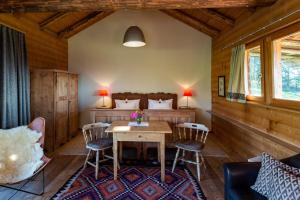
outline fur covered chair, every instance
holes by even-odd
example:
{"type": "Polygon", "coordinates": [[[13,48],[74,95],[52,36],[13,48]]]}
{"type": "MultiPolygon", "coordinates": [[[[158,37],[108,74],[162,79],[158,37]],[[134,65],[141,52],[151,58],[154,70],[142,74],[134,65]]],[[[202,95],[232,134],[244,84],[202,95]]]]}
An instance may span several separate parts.
{"type": "Polygon", "coordinates": [[[27,127],[23,126],[12,129],[6,130],[1,130],[4,134],[1,136],[7,139],[1,142],[12,143],[17,140],[19,141],[15,144],[13,144],[13,149],[12,151],[11,144],[7,144],[4,148],[0,150],[0,186],[24,192],[36,195],[40,195],[44,193],[44,169],[49,163],[51,159],[45,156],[43,152],[45,133],[45,119],[40,117],[33,120],[27,127]],[[28,182],[36,177],[42,171],[43,179],[43,187],[41,193],[36,193],[22,189],[28,182]],[[13,185],[24,181],[26,183],[22,184],[22,187],[17,188],[11,186],[13,185]],[[24,152],[22,152],[22,148],[24,148],[24,152]],[[15,154],[11,152],[15,150],[15,154]],[[26,164],[26,159],[29,161],[26,164]],[[13,163],[18,161],[20,163],[13,163]],[[26,157],[24,160],[24,155],[26,157]],[[26,155],[31,154],[33,155],[26,155]]]}

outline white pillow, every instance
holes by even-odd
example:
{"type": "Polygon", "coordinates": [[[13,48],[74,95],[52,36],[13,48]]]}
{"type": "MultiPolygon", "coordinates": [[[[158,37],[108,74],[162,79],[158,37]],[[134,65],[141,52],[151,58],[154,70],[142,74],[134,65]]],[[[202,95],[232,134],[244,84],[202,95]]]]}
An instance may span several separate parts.
{"type": "Polygon", "coordinates": [[[16,128],[5,130],[0,129],[0,183],[14,183],[23,180],[32,176],[33,174],[43,163],[42,159],[43,155],[43,149],[41,148],[39,143],[37,143],[42,134],[37,132],[30,129],[26,126],[21,126],[16,128]]]}
{"type": "Polygon", "coordinates": [[[148,99],[148,109],[172,109],[172,107],[173,99],[165,100],[156,100],[148,99]]]}
{"type": "Polygon", "coordinates": [[[139,109],[139,107],[140,99],[132,100],[119,100],[117,99],[115,100],[116,106],[115,110],[116,109],[139,109]]]}

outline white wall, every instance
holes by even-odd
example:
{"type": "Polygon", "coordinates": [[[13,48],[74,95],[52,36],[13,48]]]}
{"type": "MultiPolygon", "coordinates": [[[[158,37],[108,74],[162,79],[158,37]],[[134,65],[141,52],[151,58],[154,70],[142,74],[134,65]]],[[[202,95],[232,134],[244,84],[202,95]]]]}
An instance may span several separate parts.
{"type": "MultiPolygon", "coordinates": [[[[104,19],[69,39],[69,71],[79,73],[80,77],[79,82],[79,104],[81,124],[89,122],[89,115],[87,109],[91,107],[95,107],[100,97],[95,96],[95,92],[102,88],[108,88],[109,92],[141,92],[145,93],[152,92],[173,92],[178,94],[179,105],[184,105],[186,99],[182,97],[183,87],[191,87],[193,91],[194,95],[190,100],[190,105],[199,108],[198,120],[209,124],[209,117],[205,111],[211,109],[211,38],[204,34],[174,19],[159,11],[146,11],[119,11],[104,19]],[[123,36],[127,28],[132,25],[136,25],[140,27],[144,33],[147,45],[140,48],[130,48],[122,46],[123,36]]],[[[112,100],[106,98],[107,104],[112,100]]]]}

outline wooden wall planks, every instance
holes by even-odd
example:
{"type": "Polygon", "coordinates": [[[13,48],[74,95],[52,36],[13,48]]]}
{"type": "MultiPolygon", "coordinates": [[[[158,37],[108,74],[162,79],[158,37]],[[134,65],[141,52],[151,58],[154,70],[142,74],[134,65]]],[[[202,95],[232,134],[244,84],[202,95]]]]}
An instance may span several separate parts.
{"type": "Polygon", "coordinates": [[[297,152],[297,149],[286,145],[280,142],[280,140],[274,140],[274,138],[267,137],[263,134],[258,134],[257,131],[259,130],[250,129],[246,126],[241,124],[233,120],[229,120],[225,117],[221,116],[213,115],[213,119],[214,133],[221,142],[225,146],[231,151],[238,155],[239,158],[243,158],[243,160],[247,160],[249,158],[259,154],[262,152],[268,152],[278,158],[284,158],[294,154],[297,152]]]}
{"type": "MultiPolygon", "coordinates": [[[[300,151],[300,111],[276,107],[265,104],[260,104],[250,103],[244,104],[227,102],[225,98],[218,97],[218,83],[217,76],[226,75],[226,85],[228,85],[230,69],[230,60],[232,44],[240,38],[270,23],[274,20],[278,19],[290,13],[300,9],[299,0],[292,0],[288,1],[282,0],[278,0],[278,2],[272,6],[267,8],[262,8],[250,17],[242,21],[238,22],[234,28],[224,33],[213,42],[212,77],[212,109],[214,114],[223,116],[222,120],[215,116],[213,119],[213,129],[221,140],[241,150],[242,157],[250,157],[258,154],[264,151],[271,153],[278,157],[283,157],[288,156],[300,151]],[[242,129],[232,124],[236,123],[229,119],[233,119],[247,125],[248,129],[242,129]],[[249,131],[253,127],[259,131],[249,131]],[[223,122],[226,117],[229,122],[223,122]],[[227,48],[223,47],[230,46],[227,48]]],[[[300,19],[300,12],[294,12],[296,13],[262,31],[257,32],[241,42],[247,43],[299,21],[300,19]]]]}
{"type": "Polygon", "coordinates": [[[0,14],[0,24],[3,24],[21,31],[26,34],[26,41],[28,49],[29,64],[31,69],[38,68],[51,69],[55,69],[68,70],[68,45],[67,40],[59,39],[55,36],[41,30],[40,31],[39,25],[35,22],[23,17],[18,16],[18,14],[0,14]]]}

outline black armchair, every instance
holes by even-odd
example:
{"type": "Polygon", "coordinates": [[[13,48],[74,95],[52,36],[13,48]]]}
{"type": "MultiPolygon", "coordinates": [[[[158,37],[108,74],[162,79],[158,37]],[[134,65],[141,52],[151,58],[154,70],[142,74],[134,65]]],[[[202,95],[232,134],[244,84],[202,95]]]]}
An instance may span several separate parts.
{"type": "MultiPolygon", "coordinates": [[[[255,182],[260,168],[261,164],[256,162],[236,162],[234,163],[225,163],[223,167],[224,169],[224,174],[225,190],[224,188],[225,196],[225,200],[267,200],[267,198],[261,195],[250,188],[255,182]]],[[[282,162],[294,167],[300,168],[300,154],[281,160],[282,162]]]]}

